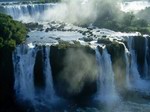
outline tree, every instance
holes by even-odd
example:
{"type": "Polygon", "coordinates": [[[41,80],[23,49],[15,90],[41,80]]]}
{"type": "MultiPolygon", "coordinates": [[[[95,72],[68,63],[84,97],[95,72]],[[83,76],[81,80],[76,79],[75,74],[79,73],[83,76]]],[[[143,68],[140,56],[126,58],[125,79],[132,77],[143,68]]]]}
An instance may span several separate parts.
{"type": "Polygon", "coordinates": [[[24,42],[27,34],[27,29],[24,24],[20,23],[22,22],[15,21],[12,19],[13,18],[4,14],[0,14],[0,48],[5,47],[12,48],[14,49],[18,43],[19,44],[20,44],[24,42]]]}

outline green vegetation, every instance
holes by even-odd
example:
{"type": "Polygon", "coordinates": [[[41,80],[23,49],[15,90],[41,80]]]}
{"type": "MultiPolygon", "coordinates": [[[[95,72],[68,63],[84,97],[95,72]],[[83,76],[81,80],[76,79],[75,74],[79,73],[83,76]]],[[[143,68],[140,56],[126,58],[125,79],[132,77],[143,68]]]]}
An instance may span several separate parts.
{"type": "Polygon", "coordinates": [[[146,16],[149,16],[150,9],[149,12],[147,8],[147,14],[145,10],[145,15],[143,12],[143,15],[141,14],[138,16],[132,13],[127,13],[120,11],[120,9],[117,5],[117,3],[113,4],[115,3],[109,2],[102,2],[101,5],[102,3],[101,7],[98,7],[99,11],[100,10],[97,15],[98,15],[98,17],[94,23],[94,25],[99,27],[100,28],[105,28],[110,29],[116,31],[122,31],[129,32],[136,31],[140,32],[144,34],[147,33],[145,34],[150,34],[150,21],[149,23],[150,19],[146,16]],[[144,18],[146,17],[147,19],[144,18]]]}
{"type": "Polygon", "coordinates": [[[142,10],[136,14],[136,17],[142,19],[146,20],[146,22],[147,20],[149,24],[150,22],[150,7],[145,8],[147,9],[142,10]]]}
{"type": "Polygon", "coordinates": [[[146,34],[144,33],[150,34],[150,27],[148,22],[147,21],[147,20],[140,18],[142,19],[140,19],[136,17],[135,16],[133,13],[127,13],[119,12],[121,13],[117,15],[121,16],[120,15],[122,16],[119,18],[115,16],[110,14],[111,13],[105,14],[105,17],[103,16],[104,17],[98,20],[100,21],[96,21],[95,25],[97,25],[102,28],[106,28],[117,31],[121,31],[130,32],[135,31],[140,32],[144,34],[146,34]]]}
{"type": "Polygon", "coordinates": [[[71,42],[71,43],[67,41],[60,40],[59,42],[60,43],[56,45],[58,48],[59,49],[74,48],[79,48],[84,46],[79,43],[81,42],[75,41],[71,42]]]}
{"type": "Polygon", "coordinates": [[[20,43],[24,42],[25,38],[26,38],[27,30],[25,26],[20,22],[16,21],[14,21],[11,17],[4,14],[0,14],[0,49],[4,47],[11,48],[9,49],[13,49],[15,48],[17,44],[22,44],[20,43]]]}

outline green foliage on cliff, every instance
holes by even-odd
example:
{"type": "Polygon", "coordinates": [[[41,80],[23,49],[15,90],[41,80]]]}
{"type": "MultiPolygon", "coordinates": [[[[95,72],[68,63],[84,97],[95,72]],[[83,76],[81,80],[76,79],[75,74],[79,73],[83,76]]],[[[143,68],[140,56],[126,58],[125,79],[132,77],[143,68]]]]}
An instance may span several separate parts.
{"type": "Polygon", "coordinates": [[[78,48],[85,47],[79,43],[81,42],[75,41],[71,42],[71,43],[67,41],[60,40],[59,43],[60,44],[55,45],[60,49],[73,48],[78,48]]]}
{"type": "Polygon", "coordinates": [[[4,14],[0,14],[0,48],[6,47],[10,49],[14,49],[15,48],[17,44],[22,44],[20,43],[24,42],[27,32],[27,30],[25,26],[20,22],[16,21],[14,21],[11,17],[4,14]]]}

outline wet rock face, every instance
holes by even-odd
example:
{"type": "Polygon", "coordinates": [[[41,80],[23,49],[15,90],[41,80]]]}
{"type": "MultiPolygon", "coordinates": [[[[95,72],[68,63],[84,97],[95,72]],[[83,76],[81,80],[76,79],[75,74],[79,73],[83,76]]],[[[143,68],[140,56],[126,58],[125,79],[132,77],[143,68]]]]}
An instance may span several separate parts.
{"type": "Polygon", "coordinates": [[[113,44],[109,44],[107,45],[107,49],[109,53],[111,56],[112,63],[114,74],[115,72],[115,80],[117,81],[116,86],[122,90],[126,87],[124,87],[126,84],[126,77],[125,79],[126,75],[126,66],[125,57],[124,53],[125,49],[123,45],[124,44],[122,44],[115,42],[111,43],[113,44]]]}
{"type": "MultiPolygon", "coordinates": [[[[60,96],[67,98],[79,98],[79,99],[84,96],[89,97],[96,92],[96,80],[90,81],[86,80],[82,81],[85,83],[78,82],[80,86],[77,87],[81,89],[80,90],[76,90],[76,89],[73,84],[72,86],[71,84],[66,77],[70,77],[67,75],[70,74],[71,78],[69,78],[72,83],[73,83],[73,77],[81,73],[77,73],[74,71],[80,71],[80,68],[83,69],[85,68],[81,66],[86,66],[87,64],[85,58],[81,56],[77,50],[82,50],[86,52],[87,56],[92,55],[95,59],[95,51],[90,48],[85,46],[83,47],[80,46],[76,47],[70,44],[68,47],[63,45],[57,46],[51,46],[51,50],[50,57],[51,61],[52,73],[54,81],[55,89],[60,96]],[[69,88],[73,88],[72,87],[75,89],[75,90],[74,91],[69,89],[69,88]],[[69,50],[71,51],[74,51],[69,54],[68,52],[69,50]],[[68,63],[68,61],[71,57],[71,59],[68,63]],[[79,63],[82,62],[83,60],[83,63],[79,63]],[[75,68],[74,69],[74,70],[71,69],[75,68]],[[79,65],[79,69],[78,67],[79,65]]],[[[126,69],[125,54],[125,49],[123,44],[114,41],[114,42],[109,41],[106,45],[107,50],[111,57],[112,62],[113,70],[115,74],[115,80],[117,80],[117,84],[116,84],[118,88],[122,88],[122,90],[126,87],[124,87],[126,84],[126,69]]],[[[144,52],[143,50],[144,42],[146,41],[140,38],[140,43],[137,43],[139,38],[138,37],[134,39],[133,47],[135,48],[137,55],[141,55],[138,57],[141,57],[144,61],[144,57],[142,53],[140,52],[144,52]],[[143,45],[138,46],[136,45],[141,44],[143,45]],[[140,47],[142,47],[142,51],[141,49],[140,47]]],[[[84,73],[79,76],[81,76],[84,74],[86,77],[90,75],[86,75],[89,74],[93,74],[89,72],[91,71],[87,72],[89,73],[84,73]]],[[[100,47],[98,47],[101,54],[103,51],[104,50],[100,47]]],[[[140,58],[136,58],[138,59],[137,62],[140,63],[140,58]]],[[[92,63],[94,67],[95,65],[96,67],[96,63],[92,63]]],[[[92,60],[93,62],[96,60],[92,60]]],[[[141,69],[139,66],[139,70],[141,69]]],[[[89,69],[85,70],[88,71],[88,70],[89,69]]]]}
{"type": "MultiPolygon", "coordinates": [[[[135,52],[137,56],[138,69],[140,74],[143,74],[144,72],[144,65],[145,61],[146,49],[146,45],[145,47],[146,43],[145,38],[141,36],[134,36],[136,37],[132,37],[134,38],[133,41],[133,45],[132,45],[135,50],[135,52]]],[[[143,77],[142,75],[141,77],[143,77]]]]}
{"type": "Polygon", "coordinates": [[[50,54],[51,61],[51,65],[53,77],[54,78],[55,88],[58,94],[63,97],[76,99],[85,98],[89,97],[96,92],[96,75],[97,75],[93,68],[90,68],[90,66],[93,66],[93,67],[96,66],[95,54],[94,50],[84,47],[86,48],[72,48],[58,49],[58,47],[56,46],[51,46],[51,56],[50,54]],[[92,62],[92,64],[90,65],[90,62],[92,62]],[[86,52],[86,56],[85,54],[86,52]],[[87,57],[88,56],[90,57],[87,57]]]}
{"type": "Polygon", "coordinates": [[[6,48],[2,48],[4,49],[0,49],[0,55],[1,53],[0,58],[0,111],[3,112],[18,111],[23,111],[21,110],[23,109],[19,108],[18,104],[16,104],[14,87],[13,88],[14,84],[14,77],[13,66],[12,55],[12,51],[10,51],[6,48]]]}
{"type": "MultiPolygon", "coordinates": [[[[148,52],[146,57],[148,64],[149,67],[150,65],[150,57],[149,59],[150,55],[150,37],[147,37],[148,43],[148,49],[149,47],[148,52]]],[[[149,72],[150,74],[150,69],[149,72]]]]}
{"type": "Polygon", "coordinates": [[[34,83],[37,88],[40,88],[45,87],[44,82],[43,66],[43,61],[42,52],[42,48],[40,48],[37,53],[36,58],[36,59],[34,67],[34,83]]]}
{"type": "Polygon", "coordinates": [[[39,31],[43,31],[43,25],[42,25],[38,23],[26,23],[25,25],[28,29],[30,31],[35,30],[39,31]]]}
{"type": "Polygon", "coordinates": [[[97,43],[107,45],[107,44],[111,44],[112,43],[109,39],[103,38],[99,38],[97,41],[97,43]]]}
{"type": "Polygon", "coordinates": [[[0,61],[0,69],[1,67],[0,72],[0,78],[1,82],[0,80],[1,83],[0,88],[1,92],[0,96],[1,94],[3,97],[0,97],[1,99],[0,101],[2,101],[8,98],[8,95],[10,98],[10,94],[11,95],[13,91],[12,92],[13,88],[13,70],[12,59],[11,55],[12,56],[11,52],[8,51],[7,54],[4,50],[0,50],[1,54],[0,61]],[[5,96],[7,97],[4,98],[4,97],[5,96]],[[7,85],[6,83],[7,81],[7,85]]]}
{"type": "MultiPolygon", "coordinates": [[[[51,46],[50,55],[50,61],[54,83],[54,89],[56,90],[56,94],[62,97],[79,101],[84,99],[84,101],[89,98],[96,93],[97,89],[96,78],[97,80],[97,65],[95,57],[95,50],[91,48],[88,46],[83,46],[78,43],[74,44],[74,45],[66,43],[63,42],[61,45],[53,45],[51,46]]],[[[12,52],[5,52],[5,49],[4,49],[0,51],[1,55],[0,56],[0,87],[2,91],[0,95],[0,102],[1,104],[8,103],[9,100],[11,100],[10,104],[14,102],[14,97],[15,93],[13,88],[14,78],[12,59],[12,52]]],[[[107,50],[111,57],[112,62],[113,70],[115,74],[115,80],[117,80],[117,85],[116,83],[117,88],[122,88],[122,91],[125,87],[123,86],[126,85],[125,79],[126,75],[126,65],[124,52],[125,50],[124,45],[114,41],[113,42],[109,41],[106,45],[107,50]]],[[[40,88],[44,87],[43,66],[42,62],[44,58],[42,55],[43,50],[44,46],[37,48],[39,49],[37,53],[36,60],[34,68],[34,80],[35,86],[40,88]]],[[[145,38],[141,37],[133,37],[134,39],[133,45],[132,45],[135,50],[137,54],[138,70],[143,70],[145,55],[145,38]]],[[[99,46],[98,48],[101,54],[103,51],[102,47],[99,46]]],[[[148,42],[148,46],[150,46],[150,39],[148,38],[147,37],[148,42]]],[[[150,52],[148,51],[147,57],[149,56],[150,52]]],[[[148,59],[148,63],[149,65],[149,61],[148,59]]],[[[104,43],[105,45],[105,40],[104,43]]]]}

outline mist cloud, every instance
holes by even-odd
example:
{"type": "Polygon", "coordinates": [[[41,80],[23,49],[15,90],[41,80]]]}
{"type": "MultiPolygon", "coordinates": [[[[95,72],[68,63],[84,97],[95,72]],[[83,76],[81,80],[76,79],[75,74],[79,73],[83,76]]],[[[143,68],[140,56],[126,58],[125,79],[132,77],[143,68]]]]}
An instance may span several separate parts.
{"type": "Polygon", "coordinates": [[[82,50],[75,50],[71,49],[67,51],[64,61],[64,65],[65,67],[60,75],[60,79],[63,80],[64,80],[65,85],[67,85],[67,92],[75,94],[80,92],[84,86],[85,83],[87,82],[91,82],[96,80],[97,76],[97,68],[96,63],[95,56],[92,55],[82,50]]]}
{"type": "Polygon", "coordinates": [[[102,16],[104,12],[105,13],[108,13],[108,9],[110,13],[111,11],[112,13],[113,8],[114,10],[117,5],[117,2],[121,0],[63,0],[60,2],[62,3],[57,6],[53,7],[53,9],[50,8],[49,10],[45,11],[43,18],[43,19],[48,21],[51,20],[61,21],[70,23],[82,25],[85,24],[93,23],[97,18],[101,18],[98,16],[102,16]]]}

